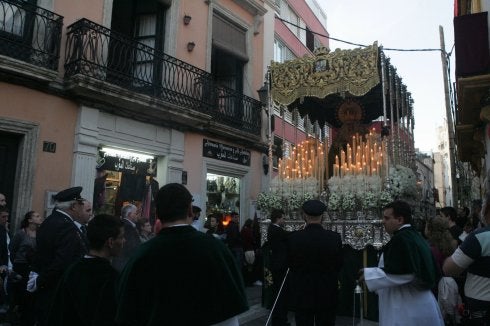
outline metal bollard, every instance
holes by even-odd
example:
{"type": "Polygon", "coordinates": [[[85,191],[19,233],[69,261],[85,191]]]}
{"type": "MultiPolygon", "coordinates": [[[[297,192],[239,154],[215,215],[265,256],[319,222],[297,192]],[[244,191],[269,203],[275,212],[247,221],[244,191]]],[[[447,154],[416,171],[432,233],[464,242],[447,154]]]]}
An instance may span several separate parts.
{"type": "Polygon", "coordinates": [[[356,282],[356,286],[354,290],[353,305],[353,316],[352,325],[355,326],[355,322],[356,316],[355,318],[356,300],[356,295],[358,295],[359,299],[359,317],[360,321],[359,326],[363,326],[363,290],[361,286],[357,280],[356,282]]]}

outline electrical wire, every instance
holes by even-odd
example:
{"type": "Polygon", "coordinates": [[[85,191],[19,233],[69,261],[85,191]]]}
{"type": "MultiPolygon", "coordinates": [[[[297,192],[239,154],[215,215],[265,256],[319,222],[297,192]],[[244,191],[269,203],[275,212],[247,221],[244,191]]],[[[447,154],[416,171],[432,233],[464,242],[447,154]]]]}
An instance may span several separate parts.
{"type": "MultiPolygon", "coordinates": [[[[311,32],[313,34],[332,40],[355,46],[365,47],[370,46],[364,44],[356,43],[339,39],[317,32],[308,29],[300,26],[282,18],[276,15],[275,18],[285,23],[293,26],[300,29],[311,32]]],[[[440,52],[444,50],[437,48],[431,48],[413,49],[409,49],[391,48],[383,47],[383,50],[389,51],[410,52],[428,52],[435,51],[440,52]]],[[[455,46],[453,45],[450,52],[445,54],[450,56],[455,46]]]]}

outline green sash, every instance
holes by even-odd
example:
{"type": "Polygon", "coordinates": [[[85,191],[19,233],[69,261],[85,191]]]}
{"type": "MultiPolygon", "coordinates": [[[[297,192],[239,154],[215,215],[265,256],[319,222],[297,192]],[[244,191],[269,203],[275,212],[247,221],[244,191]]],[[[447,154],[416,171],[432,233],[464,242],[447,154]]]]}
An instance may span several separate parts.
{"type": "Polygon", "coordinates": [[[391,274],[415,274],[422,287],[430,289],[436,285],[437,275],[436,263],[431,253],[430,247],[426,241],[417,230],[410,226],[396,231],[390,241],[388,242],[383,251],[384,261],[384,272],[391,274]]]}

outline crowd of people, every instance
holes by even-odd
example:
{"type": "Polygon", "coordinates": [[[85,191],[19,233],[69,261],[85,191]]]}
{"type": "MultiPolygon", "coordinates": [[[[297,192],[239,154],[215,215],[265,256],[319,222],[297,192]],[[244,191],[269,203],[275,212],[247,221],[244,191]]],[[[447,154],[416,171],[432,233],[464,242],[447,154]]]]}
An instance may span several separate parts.
{"type": "MultiPolygon", "coordinates": [[[[185,186],[173,182],[160,188],[156,197],[156,224],[140,216],[138,207],[130,203],[122,207],[120,216],[101,214],[93,216],[91,202],[81,197],[82,187],[74,187],[59,192],[53,197],[56,207],[45,220],[38,212],[30,211],[26,213],[14,235],[10,238],[8,223],[9,217],[5,195],[0,195],[0,314],[5,314],[13,325],[120,325],[124,326],[155,325],[238,325],[238,315],[249,309],[244,287],[270,282],[273,299],[268,320],[272,326],[290,325],[288,315],[293,311],[296,326],[335,325],[339,293],[339,277],[344,264],[342,240],[339,234],[322,226],[326,205],[318,200],[309,200],[302,204],[302,214],[305,224],[300,230],[289,232],[285,230],[285,212],[279,209],[271,210],[266,242],[261,244],[260,224],[257,217],[245,219],[241,228],[238,213],[222,214],[214,213],[200,221],[201,208],[192,205],[192,196],[185,186]],[[270,279],[264,279],[264,270],[270,270],[270,279]]],[[[408,203],[397,199],[383,208],[382,223],[391,240],[382,248],[377,266],[366,266],[359,271],[358,281],[378,295],[379,325],[490,325],[490,223],[490,197],[482,204],[475,202],[473,209],[445,207],[438,210],[437,215],[426,220],[423,230],[415,228],[411,208],[408,203]]]]}

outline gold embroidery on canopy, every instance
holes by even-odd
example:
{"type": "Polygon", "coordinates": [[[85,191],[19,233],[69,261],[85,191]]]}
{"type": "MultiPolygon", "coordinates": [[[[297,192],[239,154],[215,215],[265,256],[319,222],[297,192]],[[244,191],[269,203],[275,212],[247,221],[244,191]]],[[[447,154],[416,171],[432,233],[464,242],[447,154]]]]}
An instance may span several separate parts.
{"type": "Polygon", "coordinates": [[[282,63],[272,63],[270,68],[271,74],[271,92],[273,100],[284,105],[289,105],[297,99],[308,96],[323,98],[331,94],[347,92],[355,96],[362,96],[380,83],[378,60],[379,56],[377,42],[365,48],[360,48],[349,50],[336,49],[333,53],[324,48],[315,49],[314,56],[307,56],[282,63]]]}

